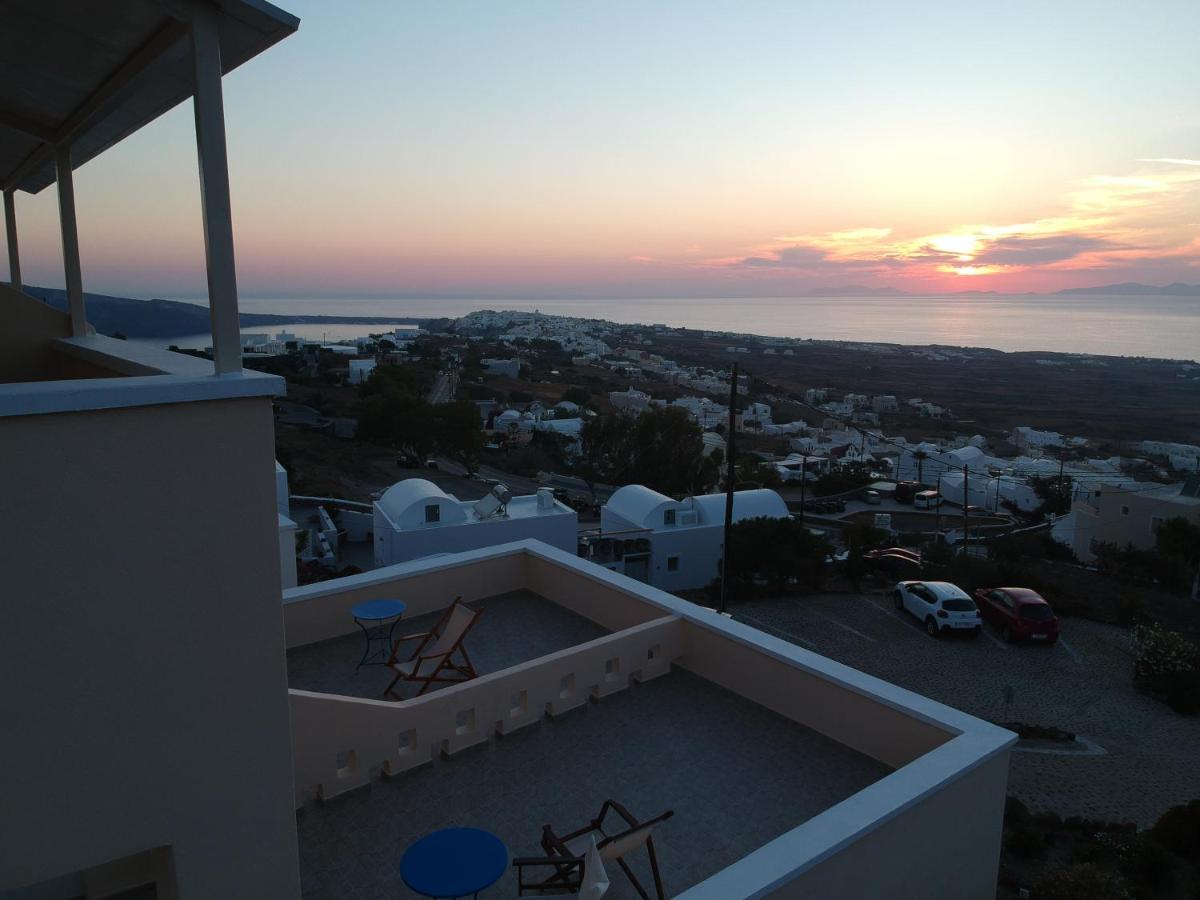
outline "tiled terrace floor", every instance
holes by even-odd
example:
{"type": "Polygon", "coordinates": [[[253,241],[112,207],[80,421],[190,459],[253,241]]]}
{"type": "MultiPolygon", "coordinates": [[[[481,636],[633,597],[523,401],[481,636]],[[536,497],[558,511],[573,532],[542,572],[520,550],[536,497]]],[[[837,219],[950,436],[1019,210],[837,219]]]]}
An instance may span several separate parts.
{"type": "MultiPolygon", "coordinates": [[[[667,895],[677,894],[887,774],[887,767],[679,668],[670,674],[504,737],[321,805],[310,805],[298,817],[304,898],[411,898],[397,872],[404,849],[425,833],[451,826],[475,826],[497,833],[513,855],[539,855],[540,826],[548,823],[564,831],[582,826],[608,798],[619,800],[642,818],[673,808],[675,816],[660,826],[655,837],[667,895]]],[[[507,898],[516,896],[516,874],[511,869],[482,897],[507,898]]],[[[619,867],[611,866],[612,900],[637,897],[619,867]]],[[[646,885],[653,883],[642,857],[632,865],[646,885]]]]}
{"type": "MultiPolygon", "coordinates": [[[[470,605],[482,611],[482,615],[468,634],[465,643],[473,664],[481,675],[496,671],[604,636],[610,632],[597,624],[529,591],[522,590],[477,601],[470,605]]],[[[365,666],[355,674],[355,667],[362,657],[364,638],[357,629],[352,634],[288,651],[289,687],[296,689],[378,699],[395,674],[385,666],[365,666]]],[[[403,617],[395,628],[395,637],[429,630],[443,613],[437,612],[413,618],[403,617]]],[[[404,697],[414,696],[416,690],[410,685],[400,684],[404,697]]],[[[414,641],[406,643],[402,649],[409,652],[418,644],[414,641]]]]}

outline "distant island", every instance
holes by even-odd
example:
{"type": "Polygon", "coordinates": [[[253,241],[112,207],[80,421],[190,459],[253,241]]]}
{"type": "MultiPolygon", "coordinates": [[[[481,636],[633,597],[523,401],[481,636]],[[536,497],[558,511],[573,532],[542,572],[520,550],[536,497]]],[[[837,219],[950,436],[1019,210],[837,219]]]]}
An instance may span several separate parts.
{"type": "Polygon", "coordinates": [[[1200,297],[1200,285],[1189,284],[1176,282],[1169,285],[1161,286],[1147,285],[1134,282],[1126,282],[1095,287],[1066,289],[1056,291],[1058,295],[1102,294],[1109,295],[1140,296],[1167,296],[1200,297]]]}
{"type": "MultiPolygon", "coordinates": [[[[1200,297],[1200,284],[1175,283],[1162,286],[1149,285],[1133,282],[1125,282],[1091,287],[1063,289],[1049,294],[1029,291],[1024,296],[1098,295],[1200,297]]],[[[991,290],[969,290],[948,292],[937,294],[915,293],[891,287],[868,287],[860,285],[815,287],[805,292],[806,297],[849,297],[854,298],[877,297],[911,297],[934,296],[960,297],[965,296],[1004,296],[1002,292],[991,290]]]]}
{"type": "MultiPolygon", "coordinates": [[[[134,338],[169,338],[210,332],[211,325],[208,306],[162,299],[140,300],[85,293],[88,320],[99,333],[108,335],[119,334],[134,338]]],[[[296,324],[420,325],[428,319],[408,317],[369,317],[240,313],[239,320],[242,328],[296,324]]],[[[23,291],[64,312],[69,308],[65,290],[24,285],[23,291]]]]}

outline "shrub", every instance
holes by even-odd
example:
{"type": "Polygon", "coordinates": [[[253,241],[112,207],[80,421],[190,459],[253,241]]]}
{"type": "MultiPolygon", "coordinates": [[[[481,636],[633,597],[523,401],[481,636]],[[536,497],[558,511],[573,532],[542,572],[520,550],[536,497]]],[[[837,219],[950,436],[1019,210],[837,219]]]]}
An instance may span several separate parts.
{"type": "Polygon", "coordinates": [[[1135,673],[1139,676],[1171,675],[1196,670],[1200,661],[1200,648],[1179,633],[1166,630],[1160,623],[1155,622],[1147,625],[1134,626],[1132,636],[1135,653],[1135,673]]]}
{"type": "Polygon", "coordinates": [[[1005,823],[1010,826],[1015,826],[1027,823],[1031,820],[1031,815],[1027,806],[1017,798],[1010,795],[1006,799],[1004,818],[1005,823]]]}
{"type": "Polygon", "coordinates": [[[1054,872],[1038,882],[1033,895],[1037,900],[1126,900],[1131,896],[1120,874],[1102,869],[1091,863],[1079,863],[1054,872]]]}
{"type": "Polygon", "coordinates": [[[1162,845],[1189,859],[1200,857],[1200,800],[1193,800],[1186,804],[1173,807],[1166,812],[1150,830],[1150,835],[1162,845]]]}
{"type": "Polygon", "coordinates": [[[1162,697],[1172,709],[1182,714],[1194,714],[1200,711],[1200,647],[1181,634],[1164,629],[1159,622],[1133,627],[1133,642],[1135,653],[1135,677],[1143,688],[1162,697]]]}
{"type": "Polygon", "coordinates": [[[1122,863],[1122,871],[1137,883],[1153,888],[1162,887],[1171,881],[1174,862],[1171,854],[1158,843],[1141,834],[1129,849],[1122,863]]]}
{"type": "Polygon", "coordinates": [[[1024,823],[1012,829],[1006,838],[1005,845],[1009,852],[1021,859],[1041,859],[1045,857],[1047,846],[1043,833],[1038,829],[1024,823]]]}

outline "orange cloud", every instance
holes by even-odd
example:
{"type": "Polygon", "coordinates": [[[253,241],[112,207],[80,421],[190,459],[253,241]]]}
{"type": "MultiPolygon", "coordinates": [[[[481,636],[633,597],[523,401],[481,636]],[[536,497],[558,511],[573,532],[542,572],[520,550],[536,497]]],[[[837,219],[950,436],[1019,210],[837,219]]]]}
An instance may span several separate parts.
{"type": "Polygon", "coordinates": [[[943,232],[905,237],[896,235],[897,228],[873,226],[823,233],[784,236],[740,256],[707,261],[706,266],[748,270],[787,269],[819,275],[840,272],[885,275],[888,279],[971,278],[1048,271],[1116,269],[1152,260],[1169,260],[1188,265],[1200,265],[1189,257],[1200,243],[1200,226],[1195,219],[1200,193],[1200,161],[1170,158],[1141,161],[1169,166],[1117,175],[1097,175],[1080,180],[1062,199],[1062,213],[1021,223],[965,225],[948,228],[943,232]]]}

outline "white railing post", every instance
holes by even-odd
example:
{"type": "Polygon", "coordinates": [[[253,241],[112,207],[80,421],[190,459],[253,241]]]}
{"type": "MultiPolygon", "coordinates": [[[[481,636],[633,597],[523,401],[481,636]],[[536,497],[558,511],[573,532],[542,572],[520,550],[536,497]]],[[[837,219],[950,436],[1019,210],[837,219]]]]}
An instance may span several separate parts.
{"type": "Polygon", "coordinates": [[[241,371],[241,350],[229,180],[223,108],[221,51],[215,10],[196,8],[190,22],[190,31],[193,62],[195,128],[201,192],[203,226],[215,370],[217,375],[241,371]]]}
{"type": "Polygon", "coordinates": [[[86,314],[82,283],[76,212],[70,149],[69,145],[60,145],[55,148],[56,177],[58,194],[60,224],[66,288],[68,297],[72,335],[78,337],[86,335],[86,314]]]}
{"type": "Polygon", "coordinates": [[[4,206],[6,226],[7,244],[11,286],[16,290],[22,290],[22,285],[19,256],[15,206],[14,189],[4,191],[4,206]]]}

